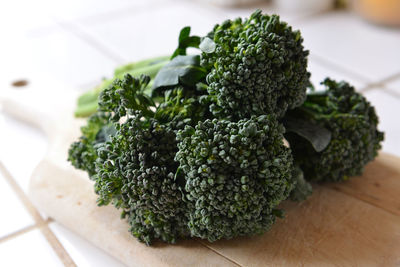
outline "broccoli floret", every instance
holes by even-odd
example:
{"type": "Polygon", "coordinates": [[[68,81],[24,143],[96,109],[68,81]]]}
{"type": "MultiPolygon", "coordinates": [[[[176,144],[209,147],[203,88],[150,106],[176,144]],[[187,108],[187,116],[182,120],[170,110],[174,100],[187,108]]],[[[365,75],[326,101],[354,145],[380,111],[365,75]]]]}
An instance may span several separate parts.
{"type": "MultiPolygon", "coordinates": [[[[77,105],[75,112],[75,117],[87,117],[93,114],[97,111],[98,105],[98,98],[101,92],[109,87],[113,83],[115,79],[123,79],[124,75],[128,73],[129,74],[134,77],[138,77],[141,75],[148,75],[151,79],[155,77],[159,70],[169,62],[169,56],[163,56],[161,57],[150,58],[144,60],[123,65],[115,69],[114,73],[114,77],[109,79],[105,79],[97,86],[91,90],[83,94],[78,98],[77,105]]],[[[146,89],[146,93],[151,94],[150,87],[151,89],[151,84],[149,84],[146,89]]]]}
{"type": "Polygon", "coordinates": [[[322,92],[316,92],[308,94],[307,99],[301,107],[292,111],[288,116],[300,117],[311,121],[331,131],[331,140],[327,147],[320,152],[316,152],[309,142],[295,134],[287,134],[287,138],[293,151],[295,161],[299,163],[305,174],[306,179],[318,181],[339,181],[346,180],[351,176],[361,175],[365,165],[376,157],[378,151],[381,147],[381,143],[384,137],[383,133],[377,130],[378,120],[374,107],[359,93],[355,91],[354,87],[345,82],[338,82],[328,79],[322,82],[326,90],[322,92]]]}
{"type": "Polygon", "coordinates": [[[290,199],[297,202],[302,201],[308,198],[312,193],[312,185],[305,180],[304,174],[303,172],[299,166],[295,166],[293,170],[292,175],[293,178],[296,182],[294,189],[291,191],[290,195],[290,199]]]}
{"type": "Polygon", "coordinates": [[[273,115],[257,116],[235,122],[213,119],[198,123],[195,128],[187,126],[177,134],[179,150],[175,158],[180,164],[180,168],[185,174],[186,183],[185,188],[185,199],[188,203],[187,215],[189,220],[188,225],[192,236],[194,236],[213,241],[223,238],[231,238],[237,236],[263,233],[270,228],[279,212],[276,208],[279,203],[287,198],[294,185],[291,174],[293,166],[290,149],[284,146],[283,141],[284,127],[278,123],[273,115]]]}
{"type": "MultiPolygon", "coordinates": [[[[149,244],[155,239],[160,239],[169,243],[174,243],[178,237],[187,235],[186,217],[182,215],[185,208],[182,198],[182,193],[175,176],[179,164],[173,160],[178,149],[175,133],[176,129],[185,126],[177,124],[181,120],[166,120],[162,122],[154,117],[164,118],[168,116],[165,106],[181,109],[180,100],[172,104],[173,97],[169,95],[165,96],[165,101],[157,107],[153,101],[143,93],[150,80],[149,76],[141,76],[138,80],[127,73],[122,80],[117,79],[114,83],[100,94],[99,101],[99,110],[113,114],[111,119],[116,122],[117,132],[108,141],[97,148],[98,158],[96,162],[96,176],[95,191],[99,196],[98,205],[106,205],[112,202],[116,207],[122,209],[122,217],[127,218],[131,227],[130,232],[141,241],[149,244]]],[[[183,96],[181,100],[187,100],[183,96]]]]}
{"type": "Polygon", "coordinates": [[[79,140],[71,144],[71,146],[69,150],[68,159],[75,168],[86,171],[91,178],[96,174],[95,167],[95,162],[97,158],[96,147],[107,140],[108,136],[115,133],[115,129],[113,125],[109,122],[110,114],[102,112],[98,112],[89,117],[87,124],[81,128],[82,135],[79,140]]]}
{"type": "Polygon", "coordinates": [[[135,78],[129,74],[125,74],[123,79],[117,79],[107,88],[100,93],[99,100],[99,111],[109,112],[113,114],[112,119],[116,121],[134,111],[139,110],[144,114],[142,115],[151,116],[155,114],[151,109],[151,107],[156,107],[152,99],[144,93],[144,91],[150,81],[150,77],[146,75],[142,75],[138,78],[135,78]]]}
{"type": "Polygon", "coordinates": [[[205,95],[206,91],[201,88],[195,88],[188,86],[178,85],[178,86],[168,89],[163,92],[164,97],[158,107],[154,117],[162,122],[184,122],[193,126],[199,121],[207,118],[211,118],[212,116],[209,110],[209,105],[207,96],[205,95]]]}
{"type": "Polygon", "coordinates": [[[111,139],[98,148],[98,158],[96,162],[96,177],[95,190],[98,195],[98,205],[106,205],[111,202],[118,208],[122,209],[122,218],[127,217],[131,227],[130,232],[141,241],[150,244],[153,239],[160,239],[169,243],[174,243],[178,237],[188,235],[184,214],[185,208],[182,199],[182,193],[175,179],[175,175],[178,165],[173,159],[177,150],[175,134],[173,130],[167,126],[159,124],[156,120],[144,118],[140,115],[132,115],[125,123],[121,124],[117,132],[111,139]]]}
{"type": "Polygon", "coordinates": [[[243,22],[241,18],[234,20],[228,20],[214,27],[213,31],[208,34],[208,44],[212,40],[215,44],[214,46],[208,45],[201,56],[201,65],[210,71],[207,77],[209,95],[213,96],[215,104],[211,107],[215,115],[221,117],[231,117],[244,118],[254,115],[259,115],[273,113],[279,117],[283,116],[288,109],[292,109],[302,104],[306,95],[306,89],[309,84],[309,74],[307,70],[307,57],[309,53],[304,48],[302,44],[303,40],[299,31],[295,31],[285,22],[281,22],[278,15],[263,15],[259,9],[243,22]]]}

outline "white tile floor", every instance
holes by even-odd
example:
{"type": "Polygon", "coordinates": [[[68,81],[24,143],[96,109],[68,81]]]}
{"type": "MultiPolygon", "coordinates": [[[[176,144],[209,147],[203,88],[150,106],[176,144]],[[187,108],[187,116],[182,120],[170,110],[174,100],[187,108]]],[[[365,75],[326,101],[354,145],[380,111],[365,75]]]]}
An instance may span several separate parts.
{"type": "Polygon", "coordinates": [[[318,90],[321,82],[327,77],[337,80],[344,80],[350,83],[354,86],[359,90],[363,88],[367,85],[367,81],[359,77],[350,75],[345,71],[338,69],[332,67],[328,61],[322,60],[311,52],[309,57],[308,68],[311,74],[311,81],[317,90],[318,90]]]}
{"type": "Polygon", "coordinates": [[[86,267],[87,266],[108,266],[119,267],[125,266],[117,260],[107,254],[84,239],[56,222],[49,224],[51,229],[59,239],[61,243],[74,261],[78,266],[86,267]]]}
{"type": "MultiPolygon", "coordinates": [[[[98,82],[104,76],[109,76],[116,65],[146,57],[170,53],[175,47],[179,28],[190,24],[194,34],[204,34],[216,22],[232,17],[248,15],[254,8],[226,9],[187,1],[171,0],[163,1],[159,0],[143,1],[119,0],[58,1],[42,0],[37,1],[15,0],[0,8],[0,23],[3,37],[1,42],[0,57],[1,85],[19,78],[35,79],[37,73],[57,79],[76,89],[88,88],[98,82]]],[[[383,28],[370,24],[348,12],[334,12],[319,14],[295,13],[282,13],[283,18],[302,31],[307,49],[311,50],[309,67],[312,74],[312,81],[317,85],[326,75],[339,80],[344,79],[354,84],[375,105],[381,121],[380,128],[387,132],[383,150],[400,156],[400,127],[397,119],[400,109],[400,30],[383,28]]],[[[19,234],[15,233],[35,223],[4,177],[0,177],[0,213],[13,215],[0,220],[0,266],[60,266],[62,262],[38,229],[19,234]],[[11,234],[16,234],[14,238],[4,238],[11,234]],[[20,257],[21,251],[25,251],[24,257],[20,257]]],[[[26,192],[31,172],[46,150],[46,141],[44,136],[36,130],[19,122],[0,112],[0,160],[10,171],[19,186],[26,192]]],[[[119,262],[55,222],[48,225],[77,266],[121,266],[119,262]]],[[[280,13],[276,8],[266,4],[261,6],[265,12],[280,13]]]]}
{"type": "Polygon", "coordinates": [[[52,249],[50,245],[41,233],[40,230],[37,229],[32,231],[22,234],[6,242],[0,242],[0,265],[10,267],[33,266],[53,266],[51,267],[64,266],[60,260],[56,254],[52,249]]]}
{"type": "Polygon", "coordinates": [[[391,80],[393,81],[387,83],[387,87],[389,92],[393,93],[395,95],[400,98],[400,77],[396,78],[398,79],[391,80]]]}
{"type": "Polygon", "coordinates": [[[29,125],[17,120],[6,114],[0,113],[0,129],[4,129],[0,135],[0,147],[4,149],[0,149],[0,159],[7,168],[13,175],[15,179],[24,192],[28,192],[29,179],[33,170],[44,156],[47,148],[47,142],[43,133],[29,125]],[[23,166],[21,166],[21,162],[23,162],[23,166]]]}
{"type": "Polygon", "coordinates": [[[0,172],[0,209],[2,214],[3,214],[0,225],[0,239],[5,237],[18,231],[29,226],[34,225],[34,221],[27,211],[10,186],[7,182],[4,176],[0,172]]]}
{"type": "Polygon", "coordinates": [[[385,151],[399,156],[400,147],[400,143],[398,140],[400,136],[400,125],[398,122],[398,114],[400,114],[400,98],[397,98],[390,94],[385,92],[383,88],[378,88],[375,90],[368,91],[364,94],[370,102],[375,106],[377,113],[380,119],[380,123],[379,128],[385,132],[385,141],[383,144],[383,151],[385,151]]]}
{"type": "Polygon", "coordinates": [[[400,35],[398,29],[384,28],[374,25],[368,23],[355,16],[351,16],[348,12],[339,12],[335,13],[319,15],[311,19],[303,21],[299,26],[304,37],[306,47],[311,50],[314,54],[326,58],[355,76],[363,77],[372,82],[382,80],[393,75],[398,74],[400,66],[400,51],[399,47],[400,39],[400,35]]]}

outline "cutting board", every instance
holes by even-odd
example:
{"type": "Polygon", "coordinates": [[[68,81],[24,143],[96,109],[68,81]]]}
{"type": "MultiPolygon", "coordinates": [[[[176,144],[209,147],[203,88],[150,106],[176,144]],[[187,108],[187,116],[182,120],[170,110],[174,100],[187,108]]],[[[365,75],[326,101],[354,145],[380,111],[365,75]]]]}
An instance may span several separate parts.
{"type": "Polygon", "coordinates": [[[0,98],[4,111],[43,130],[49,140],[49,148],[47,154],[34,171],[30,184],[29,193],[31,200],[40,210],[129,266],[309,266],[400,266],[400,158],[382,153],[375,161],[368,164],[363,175],[342,183],[314,185],[314,194],[304,202],[298,203],[287,201],[281,205],[286,211],[285,218],[277,221],[270,231],[260,236],[220,241],[213,243],[198,239],[181,240],[175,245],[157,243],[151,248],[139,242],[128,233],[129,226],[126,221],[120,220],[119,212],[113,206],[101,207],[96,206],[96,196],[93,191],[93,185],[85,173],[74,169],[66,160],[69,144],[79,137],[79,127],[85,122],[72,117],[77,96],[76,92],[54,84],[30,84],[23,89],[2,88],[0,98]]]}

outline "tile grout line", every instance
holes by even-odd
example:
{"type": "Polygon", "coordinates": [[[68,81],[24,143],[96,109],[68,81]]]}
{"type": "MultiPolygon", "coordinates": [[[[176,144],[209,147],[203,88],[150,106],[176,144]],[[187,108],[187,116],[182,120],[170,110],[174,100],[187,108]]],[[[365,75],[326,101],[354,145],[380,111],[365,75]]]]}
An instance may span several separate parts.
{"type": "Polygon", "coordinates": [[[1,161],[0,162],[0,171],[4,176],[6,180],[16,194],[20,201],[21,201],[28,212],[33,218],[36,223],[40,223],[44,222],[44,221],[39,213],[36,209],[32,204],[26,195],[9,172],[1,161]]]}
{"type": "MultiPolygon", "coordinates": [[[[0,160],[0,171],[4,176],[6,180],[11,187],[14,192],[22,203],[28,212],[33,218],[35,222],[34,227],[24,232],[27,232],[34,229],[38,227],[48,242],[59,258],[66,267],[72,267],[76,265],[68,253],[54,234],[48,226],[48,223],[52,221],[51,219],[47,220],[43,219],[37,210],[30,201],[25,193],[20,187],[7,169],[0,160]]],[[[11,238],[23,233],[15,233],[11,238]]]]}
{"type": "Polygon", "coordinates": [[[374,83],[376,84],[371,84],[359,90],[359,92],[363,93],[374,92],[382,92],[387,95],[397,99],[400,99],[400,93],[397,92],[391,88],[388,88],[387,85],[378,83],[374,83]]]}
{"type": "Polygon", "coordinates": [[[0,238],[0,243],[5,242],[9,240],[17,237],[24,234],[49,224],[49,223],[53,222],[53,219],[49,218],[42,223],[36,223],[36,222],[33,224],[25,227],[21,229],[4,236],[0,238]]]}
{"type": "Polygon", "coordinates": [[[75,36],[89,45],[94,48],[102,54],[118,64],[122,64],[125,60],[123,56],[116,52],[112,49],[102,43],[98,38],[94,36],[84,29],[79,25],[71,21],[67,21],[55,20],[56,23],[62,28],[71,34],[75,36]]]}
{"type": "Polygon", "coordinates": [[[400,99],[400,93],[399,93],[395,90],[391,89],[393,88],[384,87],[385,91],[384,89],[384,92],[393,97],[397,99],[400,99]]]}
{"type": "MultiPolygon", "coordinates": [[[[85,42],[92,47],[96,49],[102,54],[112,60],[118,64],[122,64],[128,61],[129,63],[130,58],[125,58],[124,56],[117,52],[117,50],[103,42],[89,31],[84,25],[80,24],[86,20],[89,20],[94,17],[102,16],[104,22],[104,15],[108,14],[106,17],[112,18],[112,20],[118,19],[122,16],[109,16],[109,14],[118,14],[122,11],[126,12],[128,11],[130,16],[132,13],[129,11],[137,11],[137,7],[133,6],[127,6],[129,7],[119,9],[104,13],[98,14],[93,15],[88,17],[78,18],[74,20],[70,20],[66,19],[64,20],[60,20],[53,18],[56,24],[57,24],[65,30],[74,35],[81,40],[85,42]]],[[[153,10],[158,10],[168,6],[168,5],[164,3],[158,5],[153,10]]],[[[144,9],[144,7],[139,7],[139,9],[144,9]]]]}
{"type": "Polygon", "coordinates": [[[350,75],[348,76],[352,78],[353,78],[368,85],[372,83],[367,78],[360,74],[352,71],[341,65],[333,62],[321,56],[314,53],[313,52],[312,56],[317,63],[321,65],[330,69],[335,70],[344,74],[350,75]]]}
{"type": "MultiPolygon", "coordinates": [[[[141,6],[129,5],[126,7],[124,7],[112,10],[105,12],[103,12],[82,17],[75,19],[76,22],[80,24],[81,23],[85,23],[89,25],[96,25],[100,22],[105,22],[110,21],[117,20],[121,18],[131,16],[132,14],[136,14],[139,13],[148,8],[148,6],[141,6]]],[[[164,2],[160,2],[154,7],[152,7],[152,11],[167,7],[171,5],[164,2]]],[[[68,20],[71,21],[73,20],[68,20]]]]}
{"type": "Polygon", "coordinates": [[[0,244],[17,237],[33,230],[37,229],[40,226],[36,224],[32,224],[19,230],[6,235],[0,238],[0,244]]]}
{"type": "MultiPolygon", "coordinates": [[[[364,76],[350,70],[325,58],[324,57],[319,55],[313,54],[315,61],[323,66],[342,73],[345,74],[349,75],[349,77],[354,78],[361,82],[365,83],[365,86],[363,88],[359,89],[359,91],[364,92],[373,90],[377,87],[385,87],[386,90],[384,91],[391,91],[389,90],[391,89],[384,86],[389,82],[396,80],[400,78],[400,72],[396,72],[396,73],[386,77],[378,80],[374,82],[369,80],[365,77],[364,76]]],[[[400,95],[394,94],[393,95],[393,96],[400,97],[400,95]]]]}
{"type": "MultiPolygon", "coordinates": [[[[69,23],[87,23],[90,25],[96,25],[98,22],[111,21],[125,16],[132,15],[132,13],[138,13],[148,6],[140,6],[138,7],[134,5],[127,5],[126,7],[122,7],[107,11],[83,16],[79,16],[75,18],[64,18],[62,22],[69,23]]],[[[44,25],[28,30],[27,35],[33,37],[47,35],[54,33],[55,29],[54,26],[48,25],[44,25]]],[[[163,2],[159,4],[153,10],[163,7],[168,5],[163,2]]],[[[48,18],[52,19],[57,25],[59,21],[55,20],[53,16],[48,18]]]]}
{"type": "Polygon", "coordinates": [[[394,81],[398,79],[400,79],[400,72],[398,72],[396,73],[391,75],[384,78],[379,81],[378,80],[378,84],[386,84],[390,82],[394,81]]]}
{"type": "Polygon", "coordinates": [[[64,266],[69,267],[75,267],[77,266],[63,246],[55,235],[49,227],[47,223],[42,227],[40,227],[41,233],[45,236],[47,240],[51,245],[51,246],[64,265],[64,266]]]}

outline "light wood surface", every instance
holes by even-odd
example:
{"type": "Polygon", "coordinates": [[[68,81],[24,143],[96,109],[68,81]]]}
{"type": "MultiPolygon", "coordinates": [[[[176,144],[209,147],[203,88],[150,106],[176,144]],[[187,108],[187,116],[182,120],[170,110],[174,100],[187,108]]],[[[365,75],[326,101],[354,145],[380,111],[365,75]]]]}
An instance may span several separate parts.
{"type": "Polygon", "coordinates": [[[152,247],[147,247],[128,234],[128,224],[120,219],[118,211],[111,206],[105,207],[97,207],[95,202],[96,196],[93,192],[93,186],[84,172],[73,169],[66,160],[69,144],[79,136],[79,127],[84,122],[71,117],[77,94],[67,90],[52,91],[45,86],[37,87],[32,86],[20,91],[6,90],[0,94],[0,100],[5,111],[42,129],[48,137],[50,143],[47,155],[35,170],[30,183],[30,197],[40,210],[130,266],[332,266],[400,266],[400,159],[383,153],[373,162],[368,165],[363,176],[353,178],[348,182],[333,184],[315,185],[313,195],[303,203],[286,202],[281,205],[286,211],[285,219],[278,220],[269,232],[261,236],[220,241],[212,243],[197,239],[180,241],[177,245],[167,245],[159,243],[152,247]],[[41,100],[45,95],[46,101],[41,100]]]}

